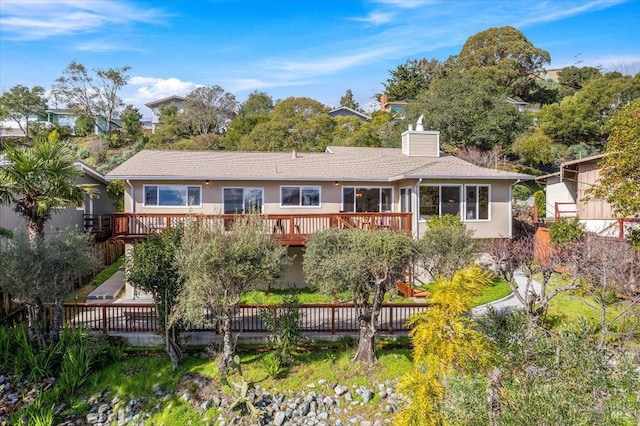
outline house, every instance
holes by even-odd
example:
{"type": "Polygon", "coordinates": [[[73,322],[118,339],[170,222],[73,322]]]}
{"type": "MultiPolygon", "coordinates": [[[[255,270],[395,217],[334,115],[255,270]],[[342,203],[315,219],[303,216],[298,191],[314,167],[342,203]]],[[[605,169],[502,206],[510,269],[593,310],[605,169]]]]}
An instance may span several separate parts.
{"type": "Polygon", "coordinates": [[[341,106],[330,111],[329,114],[332,117],[349,117],[354,116],[362,121],[370,121],[371,117],[368,115],[345,106],[341,106]]]}
{"type": "Polygon", "coordinates": [[[168,97],[144,104],[152,110],[151,127],[152,134],[153,134],[160,123],[160,118],[161,108],[169,105],[173,103],[177,108],[180,113],[183,108],[183,103],[186,98],[177,95],[173,95],[168,97]]]}
{"type": "Polygon", "coordinates": [[[107,179],[125,179],[125,213],[113,215],[114,239],[131,244],[146,234],[167,228],[191,215],[202,221],[224,226],[223,221],[256,210],[263,214],[274,237],[284,244],[295,259],[282,284],[304,286],[301,264],[306,237],[313,232],[331,227],[374,229],[384,228],[406,233],[417,238],[424,232],[427,220],[434,215],[455,214],[480,238],[511,237],[512,231],[511,188],[517,181],[534,178],[527,175],[479,167],[440,151],[439,132],[425,131],[419,126],[417,130],[408,130],[402,134],[402,148],[329,147],[323,153],[273,152],[185,151],[141,151],[107,174],[107,179]]]}
{"type": "MultiPolygon", "coordinates": [[[[111,214],[115,212],[116,208],[108,196],[106,190],[107,181],[102,174],[80,161],[75,161],[74,166],[83,173],[78,179],[78,183],[95,185],[96,194],[91,197],[87,196],[83,207],[69,207],[57,209],[45,225],[45,235],[49,234],[63,233],[71,229],[87,230],[95,234],[98,238],[107,237],[110,233],[111,214]]],[[[26,227],[24,219],[10,206],[0,206],[0,227],[13,231],[26,227]]]]}
{"type": "MultiPolygon", "coordinates": [[[[74,132],[76,122],[80,114],[76,110],[65,108],[58,108],[54,109],[47,109],[44,114],[30,114],[29,121],[30,126],[37,125],[47,128],[58,127],[68,127],[74,132]]],[[[0,123],[0,131],[4,131],[4,134],[12,136],[25,136],[15,121],[5,120],[0,123]]],[[[95,124],[94,129],[94,135],[100,135],[105,133],[102,129],[106,128],[107,119],[103,117],[98,117],[99,126],[95,124]]],[[[122,128],[122,123],[119,118],[110,121],[112,130],[116,130],[122,128]]],[[[23,128],[26,124],[23,119],[22,121],[23,128]]]]}
{"type": "Polygon", "coordinates": [[[577,217],[587,230],[603,235],[614,236],[620,235],[620,221],[614,214],[612,207],[607,201],[588,197],[588,191],[600,178],[600,168],[599,164],[604,155],[599,154],[580,159],[563,162],[558,172],[536,177],[536,181],[545,187],[546,197],[546,220],[556,221],[563,217],[577,217]]]}
{"type": "Polygon", "coordinates": [[[526,112],[526,107],[528,103],[517,97],[511,98],[513,97],[506,97],[506,101],[516,107],[518,111],[523,113],[526,112]]]}
{"type": "Polygon", "coordinates": [[[404,111],[409,103],[410,102],[406,100],[388,101],[388,95],[385,93],[380,96],[380,111],[386,112],[400,114],[404,111]]]}

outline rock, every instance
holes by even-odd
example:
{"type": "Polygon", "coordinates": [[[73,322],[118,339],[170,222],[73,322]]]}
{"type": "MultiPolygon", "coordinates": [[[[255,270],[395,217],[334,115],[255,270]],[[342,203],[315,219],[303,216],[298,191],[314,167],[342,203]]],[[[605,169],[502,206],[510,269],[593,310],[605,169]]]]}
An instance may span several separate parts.
{"type": "Polygon", "coordinates": [[[101,404],[99,408],[98,409],[98,414],[102,414],[107,412],[109,409],[110,408],[108,404],[101,404]]]}
{"type": "Polygon", "coordinates": [[[348,387],[339,385],[334,388],[335,395],[340,396],[348,392],[348,387]]]}
{"type": "Polygon", "coordinates": [[[345,400],[351,402],[353,400],[352,396],[350,392],[348,392],[344,394],[344,396],[345,400]]]}
{"type": "Polygon", "coordinates": [[[275,415],[273,420],[273,424],[277,426],[282,426],[286,418],[285,412],[281,411],[277,411],[275,415]]]}
{"type": "Polygon", "coordinates": [[[365,390],[362,390],[361,396],[364,403],[368,403],[373,397],[374,395],[373,391],[368,389],[363,389],[365,390]]]}
{"type": "Polygon", "coordinates": [[[91,413],[87,414],[86,419],[87,424],[93,424],[97,423],[98,419],[98,415],[97,412],[92,412],[94,413],[89,412],[91,413]]]}
{"type": "Polygon", "coordinates": [[[298,411],[301,416],[306,416],[308,412],[309,414],[310,408],[310,404],[306,402],[302,402],[304,403],[301,403],[298,409],[298,411]]]}
{"type": "Polygon", "coordinates": [[[212,402],[209,400],[205,400],[200,406],[203,410],[207,410],[212,406],[212,402]]]}

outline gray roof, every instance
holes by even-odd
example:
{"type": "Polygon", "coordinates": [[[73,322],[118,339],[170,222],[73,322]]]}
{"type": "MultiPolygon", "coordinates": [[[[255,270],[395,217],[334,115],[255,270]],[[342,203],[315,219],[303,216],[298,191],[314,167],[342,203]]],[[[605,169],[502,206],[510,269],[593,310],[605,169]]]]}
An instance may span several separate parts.
{"type": "Polygon", "coordinates": [[[533,176],[479,167],[453,156],[444,154],[437,158],[431,157],[406,156],[397,148],[329,147],[322,153],[262,152],[210,151],[165,151],[143,150],[120,165],[106,175],[108,180],[118,179],[149,180],[250,180],[305,181],[381,181],[388,182],[408,178],[445,179],[487,179],[526,180],[533,179],[533,176]]]}
{"type": "Polygon", "coordinates": [[[165,104],[166,104],[177,101],[184,101],[185,99],[184,97],[176,95],[172,95],[172,96],[167,97],[147,103],[144,105],[150,108],[153,108],[160,105],[165,104]]]}

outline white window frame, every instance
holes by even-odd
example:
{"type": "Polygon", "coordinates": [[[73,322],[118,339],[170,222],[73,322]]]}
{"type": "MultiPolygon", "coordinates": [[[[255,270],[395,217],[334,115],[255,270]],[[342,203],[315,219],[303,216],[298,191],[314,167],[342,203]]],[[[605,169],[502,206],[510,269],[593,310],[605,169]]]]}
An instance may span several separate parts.
{"type": "Polygon", "coordinates": [[[178,184],[159,184],[144,184],[142,193],[143,199],[143,206],[150,208],[160,208],[164,209],[166,208],[173,209],[196,208],[202,208],[203,205],[202,200],[203,191],[202,190],[202,185],[178,184]],[[163,187],[167,187],[186,188],[187,192],[187,205],[164,205],[160,204],[160,194],[159,194],[161,185],[163,187]],[[188,205],[188,196],[189,188],[198,188],[199,192],[199,199],[200,203],[196,205],[188,205]],[[156,195],[158,204],[146,204],[146,191],[147,187],[156,187],[156,195]]]}
{"type": "Polygon", "coordinates": [[[379,193],[379,205],[378,205],[380,213],[387,213],[396,211],[395,210],[394,195],[394,186],[344,186],[341,190],[341,211],[345,211],[344,189],[348,189],[350,188],[354,190],[354,201],[353,199],[354,211],[356,204],[356,194],[358,188],[367,190],[374,189],[378,189],[379,193]],[[382,189],[391,189],[390,204],[391,210],[384,211],[381,209],[382,205],[382,189]]]}
{"type": "Polygon", "coordinates": [[[412,187],[409,186],[400,188],[399,207],[399,212],[406,212],[410,213],[413,212],[412,203],[412,199],[413,191],[412,187]],[[408,198],[406,198],[407,206],[405,211],[403,202],[404,203],[407,191],[408,193],[408,198]]]}
{"type": "Polygon", "coordinates": [[[418,200],[417,213],[419,222],[426,223],[429,219],[423,219],[421,213],[421,195],[423,187],[434,187],[438,188],[439,194],[438,212],[438,216],[441,217],[442,215],[442,187],[455,187],[459,188],[459,205],[460,207],[458,216],[462,222],[464,221],[463,217],[465,194],[461,192],[465,189],[463,184],[420,184],[419,187],[418,200]]]}
{"type": "Polygon", "coordinates": [[[491,185],[487,184],[464,184],[464,217],[463,222],[487,222],[491,221],[491,185]],[[479,218],[471,219],[466,219],[467,213],[468,204],[467,197],[467,187],[476,187],[476,201],[474,206],[476,215],[476,217],[479,210],[480,197],[479,196],[479,187],[486,187],[488,190],[488,196],[487,200],[488,204],[487,208],[488,210],[487,219],[477,219],[479,218]]]}
{"type": "Polygon", "coordinates": [[[280,202],[280,208],[286,209],[289,208],[297,208],[314,209],[321,208],[322,204],[322,187],[315,185],[281,185],[279,194],[280,202]],[[287,205],[283,204],[282,199],[283,201],[282,192],[283,188],[297,188],[299,192],[299,197],[300,203],[297,205],[287,205]],[[318,191],[318,205],[302,205],[302,190],[309,189],[318,191]]]}
{"type": "Polygon", "coordinates": [[[229,186],[225,187],[222,187],[221,195],[222,201],[222,210],[223,214],[235,214],[233,213],[224,213],[225,209],[225,189],[242,189],[242,199],[243,197],[242,204],[243,208],[241,213],[235,213],[238,214],[247,214],[249,213],[244,211],[245,201],[245,191],[250,190],[261,190],[261,195],[262,203],[260,206],[260,211],[262,214],[265,210],[265,194],[264,187],[256,187],[234,186],[229,186]]]}

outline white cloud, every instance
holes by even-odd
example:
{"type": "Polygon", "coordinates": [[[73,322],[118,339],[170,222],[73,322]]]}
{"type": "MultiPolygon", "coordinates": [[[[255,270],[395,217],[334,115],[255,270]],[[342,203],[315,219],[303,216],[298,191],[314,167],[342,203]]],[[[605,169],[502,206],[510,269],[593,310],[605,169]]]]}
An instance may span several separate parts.
{"type": "Polygon", "coordinates": [[[135,22],[158,23],[163,14],[158,9],[142,8],[124,1],[112,0],[95,1],[91,0],[52,0],[44,1],[2,0],[2,8],[0,12],[0,27],[2,31],[8,38],[20,40],[38,40],[57,36],[93,33],[103,30],[107,26],[112,26],[135,22]]]}
{"type": "Polygon", "coordinates": [[[163,98],[174,95],[179,95],[183,96],[190,91],[199,85],[188,81],[183,81],[177,78],[173,77],[165,79],[152,77],[134,76],[129,81],[129,86],[136,87],[135,95],[131,99],[135,99],[142,103],[163,98]]]}
{"type": "Polygon", "coordinates": [[[377,12],[372,12],[365,17],[361,17],[351,18],[351,20],[368,23],[374,25],[379,25],[390,22],[394,14],[389,13],[377,12]]]}
{"type": "Polygon", "coordinates": [[[596,0],[584,4],[580,4],[573,7],[567,7],[567,4],[558,4],[558,6],[565,6],[556,8],[551,7],[547,4],[543,3],[541,8],[535,13],[530,14],[533,17],[522,20],[514,26],[519,27],[524,27],[532,24],[559,20],[569,18],[576,15],[591,11],[603,9],[626,1],[628,0],[596,0]]]}
{"type": "Polygon", "coordinates": [[[430,4],[435,4],[441,2],[437,0],[373,0],[378,3],[394,7],[408,9],[412,8],[416,8],[430,4]]]}

